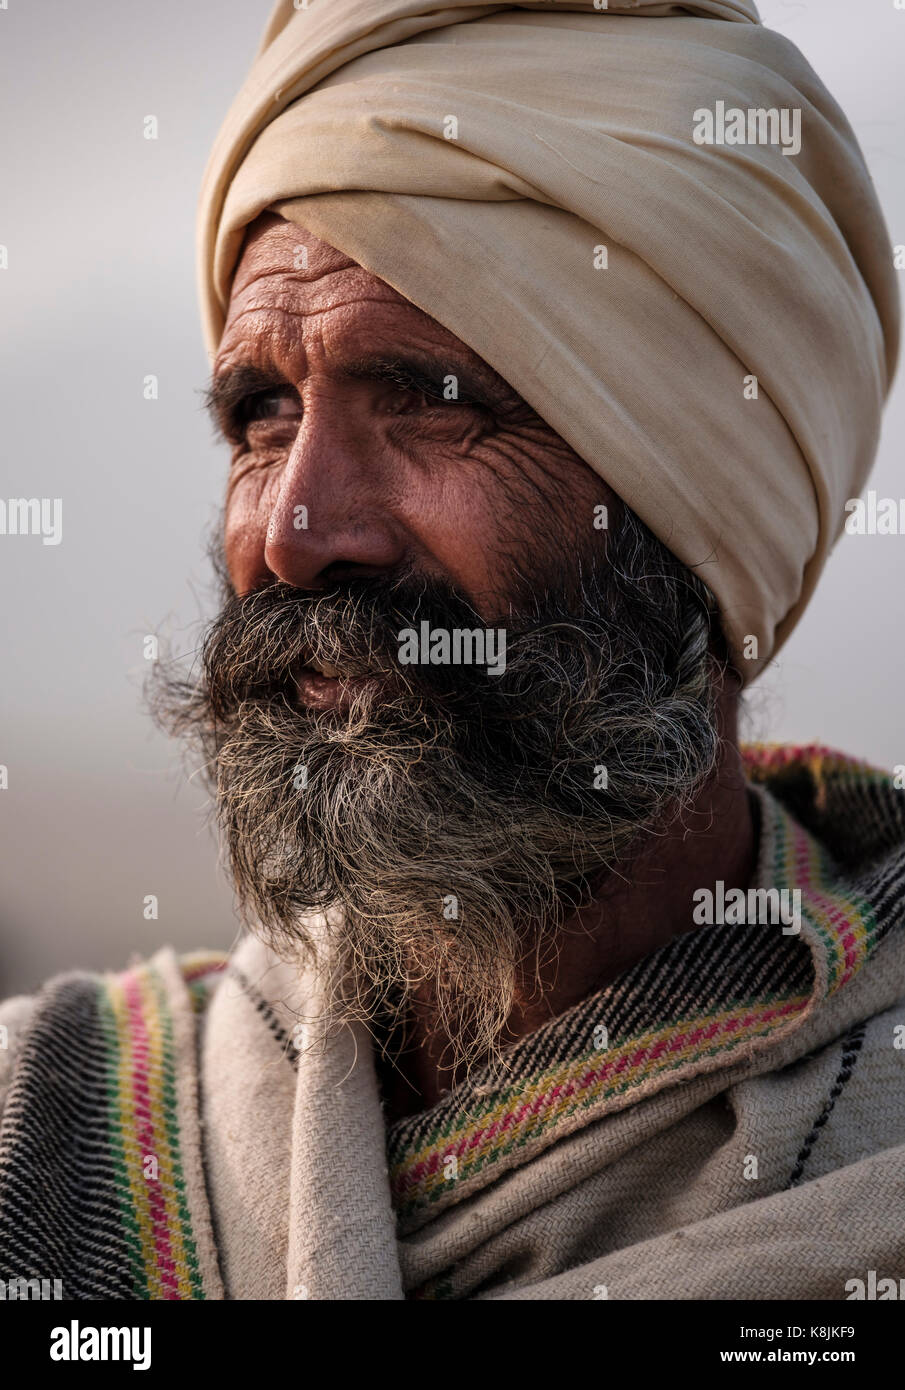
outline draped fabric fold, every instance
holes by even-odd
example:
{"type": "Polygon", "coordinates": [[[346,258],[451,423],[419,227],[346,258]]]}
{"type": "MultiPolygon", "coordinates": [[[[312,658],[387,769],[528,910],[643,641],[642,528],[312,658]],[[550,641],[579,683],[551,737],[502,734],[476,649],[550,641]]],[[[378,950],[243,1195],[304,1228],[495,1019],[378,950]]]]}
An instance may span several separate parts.
{"type": "Polygon", "coordinates": [[[794,45],[763,27],[750,0],[704,0],[690,4],[568,3],[426,7],[421,0],[317,0],[299,10],[283,0],[272,13],[255,63],[217,138],[203,183],[198,224],[199,272],[207,347],[216,351],[245,227],[270,208],[351,256],[453,332],[489,362],[715,593],[736,662],[749,681],[797,623],[872,463],[898,343],[897,287],[889,241],[870,177],[847,119],[794,45]],[[751,127],[751,143],[721,143],[720,112],[776,111],[751,127]],[[800,121],[800,149],[780,135],[800,121]]]}
{"type": "Polygon", "coordinates": [[[760,853],[749,893],[801,894],[796,932],[771,923],[703,926],[684,933],[569,1010],[513,1044],[501,1069],[486,1068],[421,1112],[387,1122],[373,1043],[358,1027],[325,1030],[316,981],[249,935],[231,956],[162,952],[118,975],[66,974],[34,997],[0,1004],[8,1047],[0,1050],[0,1279],[59,1278],[69,1298],[322,1300],[638,1298],[842,1299],[860,1282],[905,1278],[900,1222],[889,1218],[905,1200],[905,1109],[898,1038],[905,1015],[905,803],[891,776],[822,747],[744,747],[751,793],[760,803],[760,853]]]}
{"type": "Polygon", "coordinates": [[[373,1043],[340,1029],[324,1043],[295,1019],[316,1014],[316,996],[254,937],[239,946],[211,1008],[200,1079],[209,1115],[207,1169],[228,1297],[280,1298],[287,1267],[291,1297],[448,1299],[843,1298],[851,1277],[902,1275],[901,1234],[886,1213],[904,1195],[905,1116],[893,1039],[905,989],[903,799],[888,775],[824,748],[752,745],[743,754],[761,817],[760,853],[751,888],[800,892],[800,931],[786,934],[776,926],[714,926],[685,934],[512,1047],[500,1072],[487,1068],[425,1110],[389,1124],[382,1119],[373,1043]],[[249,1198],[276,1213],[289,1189],[289,1231],[248,1221],[249,1198]],[[850,831],[857,807],[862,838],[855,847],[850,831]],[[260,1155],[260,1135],[268,1135],[270,1154],[260,1155]],[[387,1222],[391,1193],[396,1237],[387,1222]]]}

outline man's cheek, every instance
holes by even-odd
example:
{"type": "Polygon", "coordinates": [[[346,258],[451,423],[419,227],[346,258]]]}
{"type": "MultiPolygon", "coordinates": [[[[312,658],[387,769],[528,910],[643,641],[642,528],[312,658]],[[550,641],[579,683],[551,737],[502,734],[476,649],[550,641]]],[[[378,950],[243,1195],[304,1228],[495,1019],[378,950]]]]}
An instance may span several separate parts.
{"type": "Polygon", "coordinates": [[[267,528],[279,495],[280,469],[273,465],[250,463],[242,467],[231,477],[227,487],[225,510],[227,528],[240,527],[246,530],[258,530],[262,543],[266,538],[267,528]]]}
{"type": "Polygon", "coordinates": [[[233,460],[226,488],[227,505],[231,504],[234,496],[240,496],[244,501],[250,498],[255,502],[266,496],[268,489],[277,489],[286,460],[286,451],[269,450],[247,451],[233,460]]]}
{"type": "Polygon", "coordinates": [[[252,491],[240,484],[233,493],[227,503],[224,520],[224,552],[231,581],[237,593],[246,593],[268,576],[264,555],[266,545],[269,511],[262,500],[260,486],[252,491]]]}
{"type": "Polygon", "coordinates": [[[529,556],[544,556],[557,573],[574,565],[576,553],[584,553],[589,546],[593,552],[604,540],[604,533],[618,516],[619,500],[607,485],[567,444],[560,440],[557,447],[549,447],[543,440],[519,440],[517,475],[507,488],[514,502],[510,511],[521,519],[523,540],[529,556]]]}

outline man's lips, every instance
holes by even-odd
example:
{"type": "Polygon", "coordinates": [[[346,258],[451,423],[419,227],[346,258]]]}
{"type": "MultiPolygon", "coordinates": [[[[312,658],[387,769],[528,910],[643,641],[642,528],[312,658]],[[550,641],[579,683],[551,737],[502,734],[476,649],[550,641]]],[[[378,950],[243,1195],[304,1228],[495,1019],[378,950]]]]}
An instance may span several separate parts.
{"type": "Polygon", "coordinates": [[[303,668],[296,682],[297,693],[301,704],[309,708],[331,708],[338,706],[340,696],[343,692],[343,683],[338,679],[322,675],[308,668],[303,668]]]}
{"type": "Polygon", "coordinates": [[[295,684],[300,702],[307,708],[322,709],[343,709],[349,706],[354,689],[370,678],[366,676],[344,677],[336,668],[312,659],[300,672],[295,684]]]}
{"type": "Polygon", "coordinates": [[[341,673],[339,669],[326,663],[320,661],[315,658],[311,658],[306,664],[305,670],[318,674],[326,678],[334,679],[341,678],[341,673]]]}

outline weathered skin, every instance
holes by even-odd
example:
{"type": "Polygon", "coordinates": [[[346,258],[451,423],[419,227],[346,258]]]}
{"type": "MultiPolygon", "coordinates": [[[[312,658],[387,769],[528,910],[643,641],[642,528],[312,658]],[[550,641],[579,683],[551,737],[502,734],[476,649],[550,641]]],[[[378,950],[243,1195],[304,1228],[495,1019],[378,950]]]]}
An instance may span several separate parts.
{"type": "MultiPolygon", "coordinates": [[[[232,582],[241,593],[272,577],[301,588],[318,589],[339,578],[390,573],[408,562],[420,573],[441,576],[465,593],[485,618],[506,612],[518,574],[568,572],[577,538],[588,536],[596,503],[618,508],[618,500],[563,440],[467,346],[379,279],[313,236],[273,215],[263,215],[250,230],[235,277],[226,325],[214,366],[214,384],[230,369],[246,364],[267,372],[271,382],[233,443],[225,521],[226,558],[232,582]],[[343,369],[363,358],[397,359],[413,353],[433,361],[438,381],[451,374],[459,378],[459,402],[439,401],[380,378],[349,378],[343,369]],[[295,526],[296,506],[308,507],[308,527],[295,526]],[[308,247],[308,269],[296,269],[298,246],[308,247]],[[468,399],[471,384],[484,392],[488,405],[468,399]]],[[[606,895],[568,923],[557,962],[551,961],[540,987],[527,974],[508,1028],[512,1037],[530,1032],[690,926],[693,890],[721,878],[729,886],[748,887],[757,838],[735,743],[735,697],[726,692],[720,702],[725,751],[718,772],[681,828],[653,840],[634,867],[632,880],[608,884],[606,895]]],[[[443,1044],[432,1025],[429,999],[416,1029],[422,1045],[412,1055],[389,1103],[393,1114],[430,1104],[453,1079],[436,1065],[443,1044]]],[[[312,703],[333,703],[341,682],[320,675],[301,694],[312,703]]]]}

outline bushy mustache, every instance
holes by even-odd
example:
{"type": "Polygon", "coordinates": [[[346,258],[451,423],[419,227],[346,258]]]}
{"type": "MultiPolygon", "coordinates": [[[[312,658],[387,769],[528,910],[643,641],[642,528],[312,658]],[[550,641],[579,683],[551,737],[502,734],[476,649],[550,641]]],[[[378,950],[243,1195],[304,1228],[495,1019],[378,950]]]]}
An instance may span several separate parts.
{"type": "Polygon", "coordinates": [[[445,665],[414,667],[399,662],[401,634],[422,622],[452,630],[483,628],[484,622],[469,601],[440,580],[355,579],[323,592],[309,593],[275,581],[242,596],[227,594],[220,616],[206,637],[202,655],[206,697],[212,716],[226,721],[244,702],[283,698],[292,704],[299,673],[312,662],[337,669],[344,679],[357,680],[368,677],[381,682],[385,693],[453,697],[482,688],[486,681],[486,670],[478,665],[453,669],[445,665]]]}
{"type": "Polygon", "coordinates": [[[159,721],[199,750],[210,779],[240,901],[248,918],[277,948],[316,952],[307,919],[319,916],[326,993],[338,1017],[373,1020],[404,1009],[420,985],[429,984],[457,1062],[493,1055],[511,1008],[517,969],[531,951],[538,962],[569,911],[587,901],[601,875],[624,863],[645,832],[658,833],[689,804],[716,765],[715,672],[710,650],[713,612],[704,588],[631,517],[603,565],[589,566],[574,587],[544,591],[518,614],[482,620],[468,600],[440,580],[412,576],[351,580],[314,595],[276,582],[243,596],[229,594],[203,643],[199,672],[187,680],[160,666],[154,699],[159,721]],[[507,631],[507,667],[496,677],[480,666],[400,665],[399,634],[423,621],[448,629],[503,624],[507,631]],[[300,707],[296,685],[300,670],[313,659],[359,680],[344,711],[300,707]]]}

